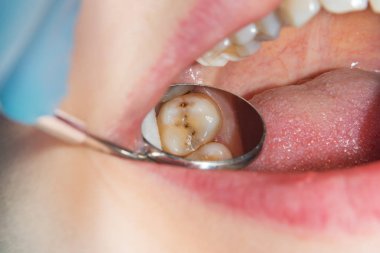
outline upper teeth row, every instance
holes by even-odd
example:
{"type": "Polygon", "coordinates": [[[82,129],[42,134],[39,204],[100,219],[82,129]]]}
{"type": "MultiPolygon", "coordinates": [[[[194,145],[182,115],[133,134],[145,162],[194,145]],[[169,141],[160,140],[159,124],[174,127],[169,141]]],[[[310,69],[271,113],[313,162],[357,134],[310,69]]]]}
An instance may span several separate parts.
{"type": "Polygon", "coordinates": [[[224,66],[230,61],[238,61],[255,53],[260,47],[261,41],[273,40],[277,38],[280,32],[282,25],[288,25],[298,27],[302,26],[320,12],[322,6],[327,11],[333,13],[344,13],[365,10],[368,6],[368,2],[375,13],[380,13],[380,0],[284,0],[276,11],[271,13],[267,16],[255,23],[251,23],[241,29],[230,36],[221,41],[213,48],[196,61],[205,66],[224,66]]]}

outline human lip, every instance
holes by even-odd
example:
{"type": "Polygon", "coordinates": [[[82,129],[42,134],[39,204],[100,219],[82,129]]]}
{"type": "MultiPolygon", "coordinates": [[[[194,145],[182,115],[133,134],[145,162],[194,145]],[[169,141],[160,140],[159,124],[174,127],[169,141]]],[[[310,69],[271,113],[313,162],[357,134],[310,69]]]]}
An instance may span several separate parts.
{"type": "Polygon", "coordinates": [[[225,171],[207,172],[170,168],[166,166],[152,168],[152,172],[157,173],[181,188],[188,190],[200,198],[203,202],[218,204],[238,214],[244,215],[263,222],[265,221],[290,227],[296,227],[317,232],[324,232],[340,230],[349,233],[358,233],[378,227],[380,220],[380,197],[378,193],[378,184],[380,177],[380,161],[350,169],[344,172],[335,170],[323,173],[312,172],[289,175],[290,174],[272,174],[242,171],[237,172],[225,171]]]}
{"type": "MultiPolygon", "coordinates": [[[[347,231],[356,231],[366,225],[371,225],[378,221],[379,206],[380,202],[375,194],[379,173],[380,163],[373,164],[360,166],[344,172],[338,171],[331,171],[323,173],[309,172],[295,175],[283,174],[268,174],[252,172],[205,172],[184,170],[184,168],[174,169],[161,165],[154,165],[152,169],[182,188],[188,189],[206,201],[220,204],[236,211],[257,219],[266,219],[293,226],[301,226],[310,229],[320,230],[329,228],[335,225],[347,231]]],[[[155,73],[160,74],[172,65],[161,65],[155,73]]],[[[183,56],[184,62],[187,62],[191,54],[183,56]]]]}

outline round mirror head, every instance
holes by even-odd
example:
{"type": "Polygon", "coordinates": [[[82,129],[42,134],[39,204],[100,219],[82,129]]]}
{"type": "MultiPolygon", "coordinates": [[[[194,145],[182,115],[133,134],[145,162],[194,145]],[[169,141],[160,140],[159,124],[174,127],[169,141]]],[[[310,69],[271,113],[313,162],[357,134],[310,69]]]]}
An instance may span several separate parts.
{"type": "Polygon", "coordinates": [[[155,161],[183,166],[191,168],[208,169],[216,169],[220,168],[231,169],[241,168],[249,164],[259,153],[262,147],[265,136],[265,127],[261,116],[249,102],[242,98],[229,92],[212,87],[190,84],[177,84],[170,87],[159,103],[145,118],[142,125],[142,133],[144,141],[149,145],[148,156],[155,161]]]}

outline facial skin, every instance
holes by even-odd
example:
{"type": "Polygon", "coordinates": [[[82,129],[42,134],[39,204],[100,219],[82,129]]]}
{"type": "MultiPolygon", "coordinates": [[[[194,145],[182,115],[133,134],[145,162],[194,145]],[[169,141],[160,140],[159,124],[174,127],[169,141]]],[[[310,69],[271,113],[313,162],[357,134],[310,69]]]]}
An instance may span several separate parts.
{"type": "MultiPolygon", "coordinates": [[[[293,227],[268,220],[253,219],[236,213],[216,203],[206,203],[190,192],[173,184],[152,171],[159,170],[182,169],[145,163],[122,160],[79,147],[65,145],[30,128],[18,126],[2,120],[0,130],[4,137],[0,143],[1,153],[0,188],[0,252],[378,252],[379,245],[380,227],[376,224],[368,230],[349,232],[336,227],[317,231],[300,227],[293,227]]],[[[229,6],[229,1],[219,1],[218,5],[230,7],[231,13],[226,13],[222,23],[205,22],[196,24],[197,19],[188,17],[197,14],[201,18],[205,8],[195,12],[199,5],[196,1],[154,0],[133,1],[115,0],[110,1],[93,0],[84,1],[79,21],[71,78],[70,94],[61,107],[86,122],[91,131],[118,141],[131,148],[139,133],[137,129],[142,118],[159,98],[165,88],[183,69],[179,67],[165,69],[179,54],[189,54],[184,61],[189,65],[192,61],[190,54],[199,55],[227,33],[218,26],[223,25],[230,32],[247,22],[261,17],[265,11],[275,7],[275,1],[233,1],[237,3],[229,6]],[[215,26],[215,33],[202,36],[202,31],[188,35],[180,34],[182,25],[189,25],[197,29],[204,26],[215,26]],[[179,48],[178,44],[189,47],[192,41],[198,41],[199,46],[192,48],[179,48]],[[235,13],[241,13],[238,22],[232,22],[235,13]],[[247,10],[258,10],[255,14],[247,10]]],[[[379,55],[371,43],[363,45],[364,41],[376,41],[376,17],[366,12],[336,18],[325,14],[300,31],[289,29],[281,35],[281,41],[268,43],[249,64],[250,68],[243,65],[230,65],[223,71],[196,69],[200,71],[198,81],[217,83],[223,88],[245,95],[247,79],[254,78],[264,87],[287,84],[316,73],[359,60],[362,67],[369,70],[379,69],[376,60],[357,53],[355,58],[350,50],[357,52],[368,52],[371,46],[372,55],[379,55]],[[297,41],[306,40],[310,33],[314,39],[322,37],[320,44],[310,43],[301,48],[297,41]],[[323,33],[325,25],[321,29],[317,22],[324,22],[335,25],[321,37],[317,32],[323,33]],[[357,37],[351,35],[353,21],[360,27],[366,26],[357,37]],[[344,31],[354,42],[348,45],[337,34],[338,30],[344,31]],[[300,72],[296,61],[292,62],[297,57],[304,59],[305,68],[300,72]],[[239,73],[239,67],[247,69],[254,74],[242,77],[239,73]],[[332,63],[322,64],[321,56],[325,59],[335,58],[332,63]],[[275,69],[270,81],[264,73],[275,69]],[[314,53],[315,45],[321,46],[318,57],[314,53]],[[274,61],[266,60],[275,55],[279,56],[274,61]],[[223,75],[232,77],[223,83],[223,75]],[[279,68],[285,62],[289,69],[279,68]]],[[[176,79],[190,80],[185,73],[176,79]]]]}

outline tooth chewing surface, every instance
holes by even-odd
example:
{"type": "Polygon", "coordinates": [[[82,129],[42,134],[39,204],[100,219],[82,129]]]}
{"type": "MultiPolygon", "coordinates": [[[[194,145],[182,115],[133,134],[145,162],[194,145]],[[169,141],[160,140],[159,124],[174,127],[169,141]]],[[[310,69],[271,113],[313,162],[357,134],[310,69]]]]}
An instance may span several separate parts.
{"type": "Polygon", "coordinates": [[[210,142],[201,147],[197,150],[186,157],[186,158],[190,160],[207,161],[212,161],[227,160],[232,158],[232,155],[229,149],[224,145],[220,143],[214,142],[210,142]]]}
{"type": "Polygon", "coordinates": [[[163,150],[169,153],[180,156],[185,156],[196,150],[201,146],[213,140],[221,127],[222,123],[222,119],[220,110],[216,103],[211,98],[204,94],[198,93],[190,93],[175,98],[163,104],[157,116],[157,121],[163,150]]]}

